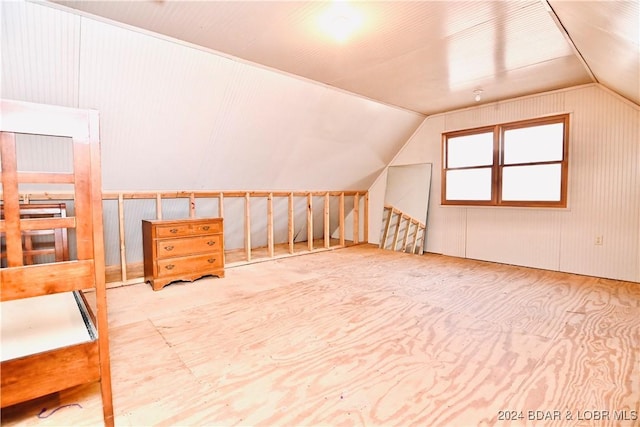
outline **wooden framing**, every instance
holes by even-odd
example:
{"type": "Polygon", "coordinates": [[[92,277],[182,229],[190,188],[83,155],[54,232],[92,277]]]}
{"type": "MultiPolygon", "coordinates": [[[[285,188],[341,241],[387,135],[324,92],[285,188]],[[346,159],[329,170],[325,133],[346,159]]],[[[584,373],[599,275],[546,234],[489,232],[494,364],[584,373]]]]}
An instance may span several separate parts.
{"type": "MultiPolygon", "coordinates": [[[[251,263],[314,252],[338,249],[347,246],[368,242],[368,191],[168,191],[164,192],[103,192],[102,201],[115,200],[118,204],[118,214],[120,265],[107,266],[107,279],[110,287],[136,283],[140,283],[143,279],[142,262],[129,262],[126,258],[127,239],[124,231],[124,225],[127,214],[126,200],[153,200],[155,204],[156,219],[162,219],[162,209],[163,201],[169,199],[189,199],[189,212],[185,211],[185,218],[189,216],[193,205],[197,206],[200,199],[217,199],[217,209],[200,215],[215,217],[225,217],[225,206],[231,199],[242,199],[244,204],[243,216],[224,218],[228,228],[234,222],[241,222],[240,229],[244,231],[243,246],[241,250],[228,250],[225,254],[225,264],[227,268],[251,263]],[[265,199],[267,204],[265,219],[267,226],[271,231],[267,230],[267,244],[265,248],[254,247],[251,238],[251,200],[265,199]],[[286,241],[276,241],[275,213],[272,206],[277,198],[287,200],[287,217],[286,229],[281,230],[287,237],[286,241]],[[296,240],[295,231],[296,218],[296,198],[305,200],[307,223],[303,248],[296,240]],[[337,214],[340,218],[337,229],[338,239],[331,238],[331,228],[335,224],[329,224],[331,210],[326,211],[326,198],[338,198],[337,214]],[[345,202],[347,198],[354,198],[353,221],[353,240],[347,239],[345,228],[346,215],[345,202]],[[314,209],[323,209],[323,233],[322,242],[314,238],[313,221],[314,209]],[[313,197],[322,197],[324,202],[317,206],[313,204],[313,197]],[[362,222],[365,234],[360,233],[359,226],[362,222]],[[269,244],[268,239],[273,239],[273,250],[269,244]]],[[[72,200],[72,195],[65,193],[26,193],[20,195],[21,200],[42,201],[72,200]]]]}
{"type": "Polygon", "coordinates": [[[421,254],[423,253],[423,245],[425,230],[425,224],[422,222],[412,217],[391,205],[384,205],[383,222],[384,226],[381,241],[379,247],[396,251],[421,254]],[[401,237],[401,230],[404,230],[401,237]],[[391,229],[393,236],[390,235],[391,229]],[[397,245],[400,241],[400,246],[397,245]]]}
{"type": "Polygon", "coordinates": [[[0,223],[0,229],[5,235],[7,250],[7,268],[0,268],[0,295],[2,301],[32,297],[63,292],[91,289],[95,291],[95,318],[98,335],[94,340],[2,362],[1,389],[1,403],[3,407],[38,397],[76,385],[92,382],[100,382],[104,422],[108,426],[113,425],[113,410],[111,388],[105,278],[98,113],[94,111],[2,100],[0,150],[2,166],[2,201],[5,214],[0,223]],[[22,173],[17,170],[16,133],[34,134],[72,138],[74,174],[22,173]],[[74,199],[75,217],[21,219],[20,199],[29,199],[19,194],[19,183],[73,183],[75,192],[69,196],[74,199]],[[75,228],[77,260],[36,265],[24,265],[22,235],[25,230],[49,230],[62,227],[75,228]]]}
{"type": "MultiPolygon", "coordinates": [[[[23,247],[24,265],[35,264],[35,256],[46,255],[53,255],[53,259],[57,262],[68,261],[69,257],[67,226],[73,226],[73,223],[68,223],[56,222],[61,228],[53,228],[49,230],[28,230],[30,222],[23,221],[22,235],[24,240],[23,247]],[[33,240],[33,236],[51,236],[53,241],[37,242],[33,240]]],[[[66,205],[63,203],[44,203],[42,204],[20,204],[20,217],[22,221],[30,218],[66,218],[66,205]]],[[[0,219],[4,219],[4,205],[0,205],[0,219]]],[[[6,258],[6,252],[3,241],[1,258],[6,258]]]]}

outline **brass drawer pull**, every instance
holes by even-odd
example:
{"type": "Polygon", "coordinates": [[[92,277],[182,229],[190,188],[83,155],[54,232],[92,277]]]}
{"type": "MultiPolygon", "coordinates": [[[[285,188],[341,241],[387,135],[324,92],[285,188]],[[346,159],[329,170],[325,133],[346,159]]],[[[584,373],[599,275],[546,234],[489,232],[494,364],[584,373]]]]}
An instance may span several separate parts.
{"type": "Polygon", "coordinates": [[[210,263],[214,263],[216,259],[214,258],[209,258],[207,261],[210,263]]]}
{"type": "Polygon", "coordinates": [[[202,229],[206,231],[210,229],[210,226],[203,226],[202,229]]]}
{"type": "Polygon", "coordinates": [[[166,269],[171,270],[176,266],[173,264],[169,264],[165,266],[166,269]]]}
{"type": "Polygon", "coordinates": [[[178,229],[176,228],[172,228],[174,229],[170,229],[170,232],[174,234],[178,232],[178,229]]]}
{"type": "Polygon", "coordinates": [[[174,246],[168,245],[170,246],[166,246],[163,248],[167,251],[169,251],[173,250],[174,246]]]}
{"type": "Polygon", "coordinates": [[[216,242],[211,240],[207,242],[207,245],[212,246],[215,244],[215,243],[216,242]]]}

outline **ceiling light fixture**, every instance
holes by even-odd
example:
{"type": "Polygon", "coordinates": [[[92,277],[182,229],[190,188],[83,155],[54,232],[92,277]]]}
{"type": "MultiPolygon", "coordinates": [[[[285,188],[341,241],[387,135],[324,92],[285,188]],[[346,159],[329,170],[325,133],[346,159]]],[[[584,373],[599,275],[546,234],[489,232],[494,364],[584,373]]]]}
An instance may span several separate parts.
{"type": "Polygon", "coordinates": [[[319,18],[319,26],[324,32],[340,42],[344,42],[357,30],[362,26],[363,20],[362,15],[345,1],[334,1],[331,7],[326,10],[319,18]]]}
{"type": "Polygon", "coordinates": [[[476,102],[477,102],[481,101],[482,97],[483,91],[482,89],[477,89],[473,91],[474,95],[474,98],[476,102]]]}

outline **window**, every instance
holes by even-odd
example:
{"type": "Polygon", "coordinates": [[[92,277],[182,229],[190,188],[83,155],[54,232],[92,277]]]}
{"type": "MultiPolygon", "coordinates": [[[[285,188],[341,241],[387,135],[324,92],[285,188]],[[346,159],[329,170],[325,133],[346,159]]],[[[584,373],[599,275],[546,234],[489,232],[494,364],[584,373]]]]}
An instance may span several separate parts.
{"type": "Polygon", "coordinates": [[[520,206],[566,207],[567,197],[567,164],[569,115],[558,116],[447,133],[443,135],[442,204],[451,205],[520,206]]]}

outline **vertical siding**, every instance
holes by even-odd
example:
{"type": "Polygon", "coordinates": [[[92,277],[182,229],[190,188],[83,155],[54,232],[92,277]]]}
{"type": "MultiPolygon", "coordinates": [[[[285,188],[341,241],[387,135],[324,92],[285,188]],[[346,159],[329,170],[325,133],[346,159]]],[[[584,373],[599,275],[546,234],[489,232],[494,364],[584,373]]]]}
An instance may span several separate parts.
{"type": "Polygon", "coordinates": [[[467,225],[466,256],[470,258],[554,270],[559,270],[559,262],[561,238],[561,213],[551,210],[518,210],[514,212],[511,208],[502,209],[482,208],[468,208],[467,225]]]}
{"type": "Polygon", "coordinates": [[[448,131],[471,128],[520,120],[563,112],[564,108],[564,92],[554,92],[521,99],[503,101],[465,110],[444,114],[445,120],[445,124],[444,131],[448,131]]]}
{"type": "Polygon", "coordinates": [[[103,187],[108,190],[242,189],[267,190],[280,189],[293,190],[360,189],[367,188],[423,119],[422,115],[382,104],[338,90],[168,39],[52,8],[45,3],[2,2],[2,96],[21,100],[99,109],[101,117],[103,187]]]}
{"type": "MultiPolygon", "coordinates": [[[[474,108],[428,117],[396,158],[420,157],[420,161],[433,163],[434,169],[427,232],[426,248],[430,252],[540,268],[640,282],[640,109],[597,84],[478,106],[474,108]],[[567,209],[476,208],[441,207],[441,134],[447,131],[513,121],[567,112],[571,113],[569,174],[569,205],[567,209]],[[603,236],[603,245],[595,245],[596,236],[603,236]]],[[[384,190],[371,187],[371,200],[378,200],[375,192],[384,190]]]]}
{"type": "MultiPolygon", "coordinates": [[[[461,208],[448,207],[440,209],[446,212],[437,212],[442,215],[441,248],[442,254],[447,255],[461,257],[466,257],[467,220],[467,209],[461,208]]],[[[428,230],[427,237],[429,239],[430,234],[437,230],[428,230]]]]}
{"type": "Polygon", "coordinates": [[[0,2],[1,28],[1,93],[4,98],[74,107],[78,107],[78,82],[80,31],[80,17],[71,14],[25,2],[4,1],[0,2]]]}
{"type": "Polygon", "coordinates": [[[561,258],[561,270],[570,272],[640,281],[639,243],[640,225],[640,122],[638,109],[625,102],[621,102],[617,96],[596,87],[591,87],[567,93],[567,106],[574,112],[572,116],[572,129],[570,175],[570,210],[563,218],[563,234],[561,258]],[[594,243],[596,236],[603,236],[603,245],[597,247],[594,243]]]}

